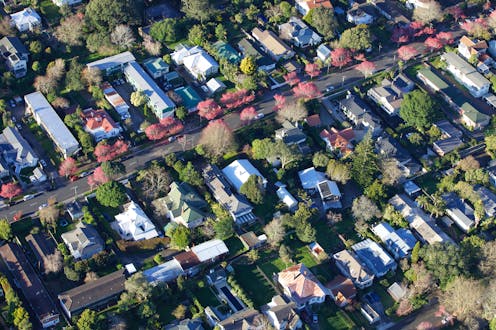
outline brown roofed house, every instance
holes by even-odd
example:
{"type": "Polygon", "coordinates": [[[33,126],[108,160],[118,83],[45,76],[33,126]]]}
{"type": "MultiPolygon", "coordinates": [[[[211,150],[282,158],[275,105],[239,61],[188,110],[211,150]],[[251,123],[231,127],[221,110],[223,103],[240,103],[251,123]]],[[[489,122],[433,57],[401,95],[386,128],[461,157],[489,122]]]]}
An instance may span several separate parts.
{"type": "Polygon", "coordinates": [[[189,276],[193,275],[199,270],[198,267],[201,263],[200,261],[194,252],[190,250],[191,251],[188,251],[182,252],[173,257],[175,260],[179,262],[180,265],[184,272],[186,272],[189,276]]]}
{"type": "Polygon", "coordinates": [[[280,39],[276,34],[271,31],[267,30],[262,30],[257,27],[252,30],[252,34],[255,39],[260,43],[266,53],[271,56],[273,60],[278,61],[282,59],[288,59],[292,58],[295,54],[293,50],[280,39]]]}
{"type": "Polygon", "coordinates": [[[227,318],[217,324],[221,330],[244,330],[259,329],[263,329],[263,315],[254,309],[245,309],[233,314],[227,318]]]}
{"type": "Polygon", "coordinates": [[[124,285],[125,279],[124,269],[122,269],[77,287],[59,294],[58,298],[62,308],[69,318],[82,311],[87,308],[93,308],[104,305],[117,298],[124,290],[124,285]]]}
{"type": "Polygon", "coordinates": [[[332,151],[338,151],[342,156],[346,156],[353,152],[353,146],[352,142],[355,138],[355,134],[352,127],[346,128],[340,131],[333,127],[332,126],[329,132],[326,128],[319,135],[326,144],[328,149],[332,151]]]}
{"type": "Polygon", "coordinates": [[[29,234],[25,239],[28,244],[33,252],[36,259],[38,269],[41,273],[45,273],[47,270],[46,266],[49,261],[50,256],[56,253],[57,249],[55,243],[51,237],[47,234],[43,233],[29,234]]]}
{"type": "Polygon", "coordinates": [[[352,280],[343,276],[339,275],[326,285],[326,286],[330,291],[331,296],[339,307],[344,307],[350,303],[351,303],[352,299],[356,297],[357,291],[354,285],[352,280]]]}

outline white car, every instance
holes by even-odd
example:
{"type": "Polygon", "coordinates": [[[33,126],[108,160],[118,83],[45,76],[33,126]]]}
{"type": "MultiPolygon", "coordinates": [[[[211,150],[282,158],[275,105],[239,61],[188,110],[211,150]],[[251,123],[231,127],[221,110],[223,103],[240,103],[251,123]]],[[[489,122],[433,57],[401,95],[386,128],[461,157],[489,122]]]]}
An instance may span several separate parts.
{"type": "Polygon", "coordinates": [[[263,113],[258,113],[255,117],[255,119],[259,119],[264,118],[265,114],[263,113]]]}

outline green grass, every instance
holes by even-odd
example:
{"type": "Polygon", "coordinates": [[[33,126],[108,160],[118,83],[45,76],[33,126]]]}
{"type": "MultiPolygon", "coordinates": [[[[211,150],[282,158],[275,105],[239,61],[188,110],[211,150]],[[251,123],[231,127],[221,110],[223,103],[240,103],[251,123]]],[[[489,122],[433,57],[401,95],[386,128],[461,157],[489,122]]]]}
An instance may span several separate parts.
{"type": "Polygon", "coordinates": [[[59,21],[60,21],[61,17],[59,10],[59,8],[50,0],[43,0],[40,4],[40,10],[43,15],[46,19],[50,25],[58,25],[59,21]]]}
{"type": "Polygon", "coordinates": [[[355,329],[356,325],[354,321],[343,311],[338,308],[335,304],[331,303],[321,305],[317,312],[319,319],[319,324],[321,329],[333,329],[340,330],[355,329]]]}
{"type": "Polygon", "coordinates": [[[235,271],[235,275],[236,280],[239,284],[245,291],[248,296],[252,298],[255,307],[261,306],[269,302],[276,293],[272,286],[271,286],[256,267],[255,265],[233,265],[235,271]]]}
{"type": "Polygon", "coordinates": [[[219,305],[219,301],[218,300],[214,294],[208,286],[203,280],[200,280],[196,282],[196,287],[197,288],[193,289],[193,293],[203,307],[210,306],[215,306],[219,305]]]}
{"type": "Polygon", "coordinates": [[[428,173],[415,179],[415,183],[417,184],[428,193],[431,194],[435,193],[437,190],[437,185],[438,181],[435,177],[435,174],[431,172],[428,173]]]}
{"type": "Polygon", "coordinates": [[[22,220],[15,222],[11,224],[11,229],[13,234],[20,237],[24,237],[28,235],[33,227],[39,223],[35,222],[32,218],[26,218],[22,220]]]}

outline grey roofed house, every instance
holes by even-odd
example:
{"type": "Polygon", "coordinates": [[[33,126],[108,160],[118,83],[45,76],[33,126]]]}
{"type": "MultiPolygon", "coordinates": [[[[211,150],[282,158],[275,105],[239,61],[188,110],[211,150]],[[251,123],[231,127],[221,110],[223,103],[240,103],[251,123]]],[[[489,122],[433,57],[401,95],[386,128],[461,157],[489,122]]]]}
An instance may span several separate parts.
{"type": "Polygon", "coordinates": [[[275,131],[275,139],[282,140],[287,146],[305,142],[307,138],[306,136],[300,128],[294,125],[288,121],[284,121],[282,124],[283,127],[275,131]]]}
{"type": "Polygon", "coordinates": [[[187,319],[182,320],[176,324],[170,324],[165,326],[164,330],[204,330],[203,326],[202,325],[202,320],[199,318],[191,319],[187,318],[187,319]]]}
{"type": "Polygon", "coordinates": [[[455,150],[463,145],[463,141],[456,137],[451,137],[445,139],[439,140],[433,143],[433,146],[434,150],[438,155],[443,156],[450,152],[454,151],[455,150]]]}
{"type": "Polygon", "coordinates": [[[483,185],[479,185],[475,187],[475,190],[479,195],[484,207],[485,212],[488,217],[491,217],[496,215],[496,194],[486,187],[482,186],[483,185]]]}
{"type": "Polygon", "coordinates": [[[148,281],[152,284],[163,282],[169,282],[174,280],[180,275],[184,274],[184,270],[182,268],[180,264],[175,258],[171,260],[151,268],[144,270],[143,274],[148,281]]]}
{"type": "Polygon", "coordinates": [[[366,240],[357,243],[352,246],[353,250],[359,258],[372,272],[376,277],[381,277],[385,275],[390,271],[394,271],[398,265],[393,258],[389,256],[389,254],[382,249],[382,247],[375,242],[370,239],[364,239],[366,240]]]}
{"type": "Polygon", "coordinates": [[[19,245],[10,242],[0,247],[0,255],[5,263],[8,270],[14,279],[15,286],[20,289],[26,301],[30,306],[36,317],[43,327],[46,328],[53,326],[59,323],[59,316],[58,311],[50,295],[45,288],[40,278],[33,268],[19,245]]]}
{"type": "Polygon", "coordinates": [[[66,210],[69,215],[73,221],[76,221],[82,218],[84,215],[81,205],[76,201],[75,201],[66,205],[66,210]]]}
{"type": "Polygon", "coordinates": [[[374,278],[374,274],[368,270],[367,266],[363,264],[353,251],[343,250],[336,253],[332,256],[334,260],[337,267],[345,277],[351,279],[356,286],[361,289],[371,286],[374,278]]]}
{"type": "Polygon", "coordinates": [[[281,295],[275,295],[272,299],[268,304],[261,307],[262,312],[266,315],[269,321],[275,329],[296,329],[301,327],[302,322],[299,316],[295,311],[295,302],[286,302],[281,295]]]}
{"type": "Polygon", "coordinates": [[[411,231],[405,228],[402,228],[395,230],[386,222],[381,222],[372,228],[372,232],[379,237],[381,241],[385,244],[387,250],[397,259],[404,258],[408,256],[414,247],[417,241],[411,232],[411,231]]]}
{"type": "Polygon", "coordinates": [[[238,42],[238,47],[242,52],[244,57],[251,57],[255,59],[258,68],[265,71],[269,71],[275,69],[275,62],[269,56],[264,54],[262,50],[258,48],[258,46],[253,43],[247,38],[243,38],[238,42]]]}
{"type": "Polygon", "coordinates": [[[218,323],[219,328],[222,330],[240,330],[257,329],[262,326],[262,321],[263,315],[254,309],[245,309],[240,311],[233,314],[227,318],[218,323]]]}
{"type": "Polygon", "coordinates": [[[102,251],[104,248],[104,241],[100,236],[97,230],[91,225],[85,224],[81,222],[77,224],[75,229],[62,234],[61,237],[64,242],[67,246],[72,256],[76,259],[89,259],[95,254],[102,251]]]}
{"type": "Polygon", "coordinates": [[[104,305],[105,304],[112,300],[117,300],[118,296],[124,291],[124,283],[126,279],[124,271],[126,270],[122,269],[82,285],[59,294],[58,298],[62,308],[69,318],[82,311],[87,308],[92,308],[104,305]]]}
{"type": "Polygon", "coordinates": [[[304,48],[304,47],[317,45],[322,41],[322,37],[320,36],[310,28],[300,19],[296,17],[291,16],[288,22],[279,25],[279,29],[280,37],[284,40],[288,40],[294,44],[295,46],[304,48]]]}
{"type": "Polygon", "coordinates": [[[352,121],[354,125],[358,126],[362,126],[366,129],[371,131],[373,135],[377,135],[382,129],[380,124],[380,120],[371,112],[370,108],[366,105],[364,101],[355,95],[350,93],[348,93],[345,98],[339,101],[339,106],[340,108],[348,118],[348,119],[352,121]]]}
{"type": "Polygon", "coordinates": [[[450,137],[461,138],[463,135],[463,133],[449,122],[448,120],[442,120],[432,124],[435,126],[441,131],[442,135],[449,138],[450,137]]]}
{"type": "Polygon", "coordinates": [[[127,63],[131,62],[136,60],[134,56],[131,52],[127,51],[122,53],[89,63],[87,65],[88,68],[92,68],[99,69],[104,74],[110,74],[115,72],[122,71],[127,63]]]}
{"type": "Polygon", "coordinates": [[[6,162],[10,165],[15,165],[15,173],[20,173],[21,170],[26,167],[35,167],[38,162],[38,157],[29,144],[22,136],[19,132],[16,127],[11,127],[7,126],[3,131],[3,132],[0,136],[0,147],[3,153],[3,156],[6,162]]]}
{"type": "Polygon", "coordinates": [[[30,94],[25,95],[24,98],[27,110],[31,112],[37,123],[42,127],[52,140],[58,149],[63,153],[64,157],[70,156],[80,150],[79,143],[50,104],[43,94],[40,92],[35,92],[30,94]]]}
{"type": "Polygon", "coordinates": [[[474,211],[472,208],[455,193],[452,192],[441,195],[443,199],[446,203],[446,214],[456,223],[459,228],[465,232],[467,232],[475,226],[476,222],[474,211]]]}
{"type": "Polygon", "coordinates": [[[5,37],[0,40],[0,55],[5,61],[7,68],[13,73],[16,78],[20,78],[26,75],[27,71],[27,64],[29,53],[25,46],[22,43],[19,38],[15,37],[5,37]]]}
{"type": "Polygon", "coordinates": [[[45,265],[49,256],[54,254],[57,250],[54,240],[47,234],[42,232],[34,234],[30,234],[24,238],[28,244],[33,252],[36,260],[36,265],[38,269],[41,273],[45,273],[45,265]]]}
{"type": "Polygon", "coordinates": [[[384,134],[384,135],[377,138],[376,145],[377,151],[382,155],[389,158],[393,158],[397,160],[400,164],[404,164],[411,161],[412,157],[410,153],[406,149],[400,145],[398,141],[393,138],[388,134],[384,134]]]}
{"type": "Polygon", "coordinates": [[[447,70],[452,73],[457,80],[465,86],[474,97],[481,97],[487,93],[490,85],[490,81],[481,74],[469,63],[453,52],[445,52],[441,57],[447,64],[447,70]]]}

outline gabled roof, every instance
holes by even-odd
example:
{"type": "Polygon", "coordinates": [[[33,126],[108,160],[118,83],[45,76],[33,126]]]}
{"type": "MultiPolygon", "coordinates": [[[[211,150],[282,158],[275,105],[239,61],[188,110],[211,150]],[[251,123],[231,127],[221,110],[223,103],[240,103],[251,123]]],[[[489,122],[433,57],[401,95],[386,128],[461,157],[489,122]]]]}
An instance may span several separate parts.
{"type": "Polygon", "coordinates": [[[407,229],[403,228],[395,230],[386,222],[381,222],[372,228],[372,230],[380,239],[386,246],[389,251],[402,258],[407,256],[413,248],[417,241],[411,232],[407,229]]]}
{"type": "Polygon", "coordinates": [[[322,172],[317,171],[314,167],[311,167],[304,170],[298,172],[298,175],[300,179],[303,189],[317,189],[317,187],[318,183],[325,179],[325,174],[322,172]]]}
{"type": "Polygon", "coordinates": [[[385,134],[378,138],[376,142],[376,146],[378,150],[381,154],[391,158],[395,158],[402,163],[407,161],[412,158],[409,152],[403,147],[399,143],[399,142],[387,134],[385,134]]]}
{"type": "Polygon", "coordinates": [[[324,140],[328,141],[330,145],[333,149],[338,149],[345,155],[350,153],[353,151],[351,143],[355,136],[355,134],[352,127],[346,128],[340,131],[333,127],[331,127],[330,132],[325,129],[320,133],[320,137],[324,140]]]}
{"type": "Polygon", "coordinates": [[[104,71],[108,69],[114,68],[136,60],[134,56],[131,52],[128,51],[118,54],[95,61],[87,64],[87,68],[95,68],[104,71]]]}
{"type": "Polygon", "coordinates": [[[262,326],[262,319],[263,315],[258,312],[257,310],[253,309],[244,309],[235,313],[218,323],[224,330],[246,330],[257,329],[262,326]]]}
{"type": "Polygon", "coordinates": [[[259,171],[251,164],[249,160],[245,159],[239,159],[234,161],[224,168],[222,171],[229,181],[238,192],[240,191],[242,185],[248,180],[251,175],[256,175],[261,178],[265,185],[267,181],[259,171]]]}
{"type": "Polygon", "coordinates": [[[312,39],[317,40],[321,40],[321,37],[317,34],[310,28],[300,19],[296,17],[292,16],[287,23],[282,23],[279,27],[280,34],[283,39],[290,40],[292,39],[304,45],[311,43],[312,39]]]}
{"type": "Polygon", "coordinates": [[[91,225],[86,224],[79,222],[74,230],[63,233],[61,236],[64,241],[68,245],[70,245],[71,250],[76,251],[82,252],[86,248],[92,245],[101,247],[102,249],[104,243],[97,230],[91,225]]]}
{"type": "Polygon", "coordinates": [[[177,217],[181,216],[186,223],[193,222],[204,217],[205,216],[204,209],[206,208],[207,204],[190,185],[184,182],[178,184],[175,182],[170,183],[170,191],[165,199],[168,208],[176,218],[177,217]]]}
{"type": "Polygon", "coordinates": [[[375,242],[370,239],[365,240],[360,242],[353,245],[352,248],[357,255],[367,266],[375,275],[379,277],[383,274],[391,270],[396,268],[396,263],[392,257],[387,253],[375,242]]]}
{"type": "Polygon", "coordinates": [[[222,255],[229,253],[229,250],[223,241],[219,239],[215,239],[199,244],[191,248],[191,250],[197,257],[200,262],[210,261],[208,260],[214,259],[222,255]]]}
{"type": "Polygon", "coordinates": [[[277,274],[277,280],[283,287],[287,288],[291,295],[291,298],[299,305],[304,304],[310,300],[317,297],[323,297],[327,295],[327,291],[326,289],[312,272],[303,264],[297,264],[299,265],[292,266],[282,271],[277,274]]]}
{"type": "Polygon", "coordinates": [[[282,40],[271,31],[267,30],[263,31],[257,27],[252,30],[252,35],[268,50],[276,56],[280,56],[292,51],[290,47],[285,44],[282,40]]]}
{"type": "Polygon", "coordinates": [[[305,3],[308,8],[311,9],[322,7],[329,8],[334,8],[329,0],[296,0],[297,3],[305,3]]]}
{"type": "Polygon", "coordinates": [[[13,54],[17,53],[20,54],[29,54],[29,52],[19,38],[7,36],[1,39],[0,40],[0,55],[6,56],[6,52],[13,54]]]}
{"type": "Polygon", "coordinates": [[[352,280],[341,275],[337,275],[333,280],[326,284],[326,286],[331,292],[334,297],[337,297],[341,295],[344,299],[351,299],[355,297],[357,293],[357,291],[354,285],[352,280]]]}
{"type": "Polygon", "coordinates": [[[41,18],[37,12],[33,9],[29,7],[24,9],[23,10],[10,15],[11,18],[15,23],[18,26],[25,24],[33,25],[40,24],[41,22],[41,18]]]}
{"type": "Polygon", "coordinates": [[[158,232],[156,231],[155,226],[148,217],[138,204],[132,201],[122,206],[125,211],[115,216],[116,221],[120,232],[128,238],[139,239],[146,239],[153,238],[158,236],[158,232]],[[132,237],[127,237],[130,235],[132,237]]]}
{"type": "Polygon", "coordinates": [[[212,45],[213,47],[217,52],[219,57],[223,58],[227,60],[232,63],[238,63],[241,61],[241,57],[231,45],[223,41],[217,41],[212,45]]]}
{"type": "Polygon", "coordinates": [[[105,132],[109,132],[114,130],[119,129],[119,127],[106,111],[102,109],[95,110],[91,108],[82,111],[81,117],[85,125],[88,130],[92,131],[100,129],[104,130],[105,132]]]}
{"type": "Polygon", "coordinates": [[[29,163],[38,158],[29,144],[22,136],[16,127],[7,126],[4,130],[0,137],[0,145],[2,145],[2,149],[10,155],[11,153],[15,155],[14,161],[21,163],[27,162],[29,163]]]}
{"type": "Polygon", "coordinates": [[[455,137],[459,138],[462,137],[463,133],[454,126],[447,120],[444,120],[434,123],[434,127],[435,126],[440,130],[442,134],[446,135],[449,137],[455,137]]]}
{"type": "Polygon", "coordinates": [[[183,63],[186,68],[191,72],[196,72],[205,73],[212,68],[220,66],[209,54],[202,50],[202,51],[192,54],[183,58],[183,63]]]}
{"type": "Polygon", "coordinates": [[[485,187],[481,185],[480,186],[476,186],[476,192],[478,193],[483,204],[486,215],[490,217],[496,215],[496,194],[486,187],[485,187]]]}
{"type": "Polygon", "coordinates": [[[163,70],[167,71],[169,70],[169,66],[162,58],[158,57],[153,57],[148,59],[143,62],[143,65],[146,69],[147,70],[153,74],[159,71],[163,71],[163,70]]]}
{"type": "Polygon", "coordinates": [[[352,251],[344,250],[338,252],[333,255],[333,258],[337,264],[339,264],[343,270],[345,274],[344,275],[348,276],[356,283],[366,282],[374,278],[374,275],[366,268],[352,251]]]}
{"type": "Polygon", "coordinates": [[[182,87],[175,89],[175,93],[176,93],[181,97],[182,103],[188,110],[191,109],[196,109],[198,103],[202,101],[201,97],[198,94],[193,87],[189,86],[185,86],[187,87],[182,87]]]}
{"type": "Polygon", "coordinates": [[[116,296],[120,295],[124,290],[124,285],[125,279],[124,269],[122,269],[92,281],[67,291],[63,292],[58,295],[58,298],[65,308],[71,312],[79,311],[116,296]]]}
{"type": "Polygon", "coordinates": [[[473,123],[478,124],[486,123],[489,118],[489,116],[483,113],[482,113],[473,107],[470,103],[466,102],[462,104],[460,108],[462,109],[463,115],[470,119],[473,123]]]}

